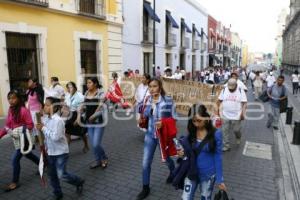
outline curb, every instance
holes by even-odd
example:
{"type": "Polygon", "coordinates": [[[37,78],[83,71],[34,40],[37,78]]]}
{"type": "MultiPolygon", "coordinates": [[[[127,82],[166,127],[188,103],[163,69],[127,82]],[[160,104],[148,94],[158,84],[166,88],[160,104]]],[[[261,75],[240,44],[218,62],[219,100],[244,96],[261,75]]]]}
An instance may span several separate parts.
{"type": "Polygon", "coordinates": [[[286,113],[282,113],[280,118],[279,125],[280,130],[277,135],[278,139],[280,157],[280,161],[282,169],[283,175],[283,181],[280,186],[282,190],[284,198],[282,199],[291,200],[300,200],[300,156],[299,158],[300,152],[300,146],[292,145],[291,143],[293,135],[293,130],[291,125],[286,125],[285,123],[286,117],[286,113]]]}

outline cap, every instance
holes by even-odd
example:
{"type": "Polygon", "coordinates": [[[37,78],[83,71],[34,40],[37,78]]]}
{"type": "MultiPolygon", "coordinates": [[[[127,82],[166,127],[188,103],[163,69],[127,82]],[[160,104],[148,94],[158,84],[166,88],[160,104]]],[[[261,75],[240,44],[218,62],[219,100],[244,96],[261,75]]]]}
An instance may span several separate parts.
{"type": "Polygon", "coordinates": [[[236,88],[237,84],[237,80],[233,78],[231,78],[230,80],[229,78],[227,85],[228,89],[232,90],[236,88]]]}

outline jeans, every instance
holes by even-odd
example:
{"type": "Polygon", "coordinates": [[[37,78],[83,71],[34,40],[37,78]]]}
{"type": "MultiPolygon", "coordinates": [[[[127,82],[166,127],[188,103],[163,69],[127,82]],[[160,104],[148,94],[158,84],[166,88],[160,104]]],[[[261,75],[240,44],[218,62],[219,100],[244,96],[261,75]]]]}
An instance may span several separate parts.
{"type": "Polygon", "coordinates": [[[257,100],[262,93],[262,87],[255,87],[255,99],[257,100]]]}
{"type": "Polygon", "coordinates": [[[193,200],[195,195],[196,190],[199,184],[200,194],[200,200],[210,200],[212,199],[212,195],[215,183],[215,176],[213,176],[208,180],[199,182],[193,181],[187,178],[185,178],[184,184],[184,188],[182,196],[182,200],[193,200]]]}
{"type": "Polygon", "coordinates": [[[53,156],[49,156],[47,157],[48,163],[48,174],[50,178],[50,183],[53,189],[53,193],[57,196],[61,195],[63,193],[62,192],[60,184],[59,179],[62,179],[63,181],[75,186],[81,185],[82,179],[77,176],[67,172],[66,170],[66,166],[69,155],[67,154],[61,154],[63,155],[53,156]]]}
{"type": "Polygon", "coordinates": [[[298,93],[298,91],[299,83],[297,82],[292,82],[293,94],[293,95],[298,93]]]}
{"type": "Polygon", "coordinates": [[[103,148],[101,145],[102,140],[104,132],[104,127],[88,127],[88,134],[91,146],[92,146],[94,155],[97,162],[101,162],[102,160],[106,160],[107,158],[107,157],[103,148]]]}
{"type": "Polygon", "coordinates": [[[242,121],[240,120],[231,120],[225,119],[224,118],[222,127],[223,137],[223,146],[228,148],[230,147],[229,138],[230,133],[233,132],[238,140],[239,139],[240,139],[242,135],[241,130],[241,125],[242,121]]]}
{"type": "Polygon", "coordinates": [[[270,110],[268,116],[268,120],[267,124],[268,128],[269,126],[278,127],[280,114],[280,108],[277,108],[271,105],[270,106],[270,110]]]}
{"type": "MultiPolygon", "coordinates": [[[[20,172],[21,170],[20,161],[23,156],[23,155],[20,151],[20,149],[16,150],[12,157],[13,175],[12,183],[18,183],[19,181],[20,172]]],[[[33,162],[37,165],[39,164],[39,159],[36,155],[31,152],[28,154],[24,155],[25,157],[33,162]]]]}
{"type": "MultiPolygon", "coordinates": [[[[151,166],[156,148],[156,147],[158,143],[158,139],[154,138],[153,138],[151,133],[147,132],[145,135],[144,144],[144,148],[143,161],[142,166],[143,164],[143,185],[148,185],[150,184],[150,180],[151,166]]],[[[175,167],[174,161],[169,157],[167,157],[166,162],[167,165],[170,171],[170,175],[174,171],[175,167]]]]}

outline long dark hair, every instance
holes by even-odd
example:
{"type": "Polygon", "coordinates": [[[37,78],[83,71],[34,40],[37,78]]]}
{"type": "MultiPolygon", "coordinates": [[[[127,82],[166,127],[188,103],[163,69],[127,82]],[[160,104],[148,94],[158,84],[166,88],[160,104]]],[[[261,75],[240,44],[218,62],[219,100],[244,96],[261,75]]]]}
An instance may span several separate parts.
{"type": "Polygon", "coordinates": [[[71,85],[75,90],[76,91],[77,91],[77,87],[75,83],[71,81],[66,84],[66,88],[68,89],[68,86],[71,85]]]}
{"type": "Polygon", "coordinates": [[[20,112],[22,107],[25,107],[25,104],[22,96],[20,92],[16,90],[11,90],[7,95],[7,99],[11,98],[10,97],[10,96],[15,95],[16,96],[18,100],[17,105],[13,106],[10,106],[10,109],[12,113],[14,121],[17,123],[19,123],[21,120],[21,112],[20,112]]]}
{"type": "Polygon", "coordinates": [[[34,92],[36,92],[38,99],[38,100],[43,107],[44,103],[44,91],[43,87],[39,82],[37,78],[29,78],[28,81],[31,80],[32,80],[32,82],[36,84],[36,87],[34,88],[29,89],[26,96],[27,96],[27,100],[28,98],[29,95],[32,96],[34,95],[34,92]]]}
{"type": "Polygon", "coordinates": [[[154,81],[157,82],[160,90],[160,95],[163,97],[167,96],[166,95],[166,93],[163,87],[163,84],[161,80],[154,77],[150,79],[149,84],[154,81]]]}
{"type": "Polygon", "coordinates": [[[86,80],[90,80],[91,81],[95,84],[98,89],[101,89],[103,87],[100,83],[97,77],[89,77],[87,78],[86,79],[86,80]]]}
{"type": "Polygon", "coordinates": [[[190,143],[190,144],[194,144],[197,140],[197,129],[193,123],[193,117],[197,115],[204,118],[205,121],[206,119],[205,127],[207,134],[204,140],[205,141],[209,144],[209,148],[210,152],[214,152],[216,144],[215,143],[215,137],[214,135],[216,131],[216,129],[213,125],[206,107],[204,105],[200,104],[194,104],[190,109],[188,115],[189,118],[187,127],[188,131],[188,139],[190,143]]]}
{"type": "Polygon", "coordinates": [[[61,109],[61,100],[57,98],[53,97],[48,97],[47,96],[46,101],[48,101],[52,104],[50,105],[53,105],[53,114],[54,114],[60,111],[61,109]]]}

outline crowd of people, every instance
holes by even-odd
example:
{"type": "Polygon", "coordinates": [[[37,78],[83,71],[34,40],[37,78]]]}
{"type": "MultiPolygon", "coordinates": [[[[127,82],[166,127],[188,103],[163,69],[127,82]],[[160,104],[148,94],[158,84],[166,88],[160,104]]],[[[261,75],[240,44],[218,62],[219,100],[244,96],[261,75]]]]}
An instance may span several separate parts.
{"type": "MultiPolygon", "coordinates": [[[[35,139],[41,134],[45,139],[45,144],[48,173],[55,198],[62,199],[63,193],[59,182],[59,178],[76,187],[76,191],[80,194],[83,189],[84,179],[66,171],[67,162],[69,158],[69,148],[72,134],[83,139],[83,153],[87,153],[91,147],[94,158],[94,162],[90,165],[90,169],[95,169],[99,167],[105,169],[109,163],[108,154],[102,146],[102,141],[106,126],[108,107],[119,108],[134,110],[138,114],[137,121],[137,126],[145,132],[142,165],[142,190],[137,196],[137,200],[145,199],[150,193],[151,166],[153,161],[156,148],[160,146],[162,159],[169,169],[169,174],[166,178],[166,183],[171,184],[177,189],[183,189],[182,200],[192,200],[199,186],[201,199],[206,200],[211,200],[215,183],[222,192],[227,190],[223,176],[222,155],[231,149],[230,135],[234,133],[236,140],[236,145],[240,145],[242,137],[242,123],[245,119],[247,106],[247,79],[251,82],[256,101],[261,97],[265,83],[267,94],[270,99],[270,112],[267,126],[278,130],[278,124],[281,101],[287,97],[283,76],[275,78],[273,72],[267,73],[256,71],[247,71],[243,69],[206,69],[200,72],[197,81],[209,84],[223,83],[224,87],[219,96],[215,113],[209,113],[206,107],[201,103],[195,104],[190,108],[186,124],[187,130],[183,137],[177,139],[176,117],[175,104],[171,97],[167,96],[162,83],[161,77],[186,80],[186,72],[178,67],[173,75],[170,68],[166,68],[163,76],[158,67],[156,71],[156,77],[151,78],[149,74],[140,75],[138,71],[128,70],[123,76],[128,77],[141,77],[141,82],[135,92],[135,100],[131,106],[124,99],[120,86],[119,77],[117,73],[112,74],[113,81],[108,90],[104,90],[99,80],[95,77],[86,78],[86,91],[83,95],[78,89],[75,83],[71,81],[66,84],[66,90],[60,85],[58,77],[51,77],[51,88],[46,90],[38,83],[37,79],[28,79],[28,89],[25,100],[19,92],[14,90],[8,93],[7,98],[10,105],[5,126],[0,132],[0,138],[8,134],[14,139],[15,151],[13,157],[13,176],[12,181],[7,187],[7,192],[19,188],[20,160],[23,155],[38,166],[40,159],[31,151],[23,154],[21,136],[24,129],[30,132],[35,139]],[[212,119],[217,117],[222,119],[222,127],[216,127],[212,119]],[[42,120],[37,119],[38,114],[42,115],[42,120]],[[174,162],[174,156],[179,160],[174,162]]],[[[296,76],[292,75],[292,81],[296,83],[296,76]]],[[[299,74],[295,72],[297,76],[299,82],[299,74]]]]}

